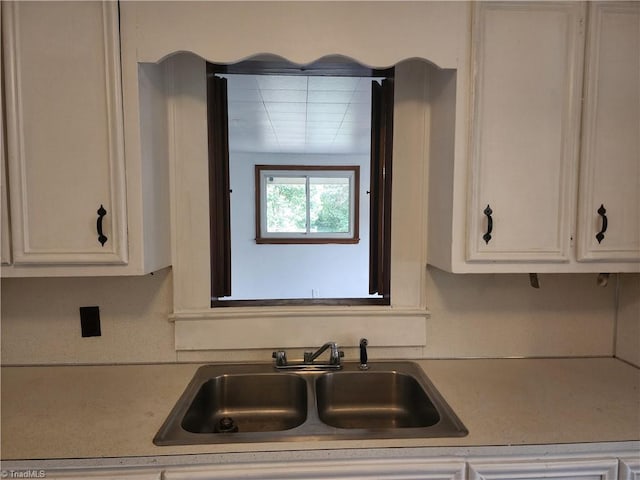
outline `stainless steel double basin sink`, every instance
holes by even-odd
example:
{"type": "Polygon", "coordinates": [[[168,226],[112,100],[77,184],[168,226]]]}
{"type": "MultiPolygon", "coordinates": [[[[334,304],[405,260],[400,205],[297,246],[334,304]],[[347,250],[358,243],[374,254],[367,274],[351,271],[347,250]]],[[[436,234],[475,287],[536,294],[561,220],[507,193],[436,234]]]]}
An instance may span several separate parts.
{"type": "Polygon", "coordinates": [[[418,365],[411,362],[373,362],[365,372],[358,369],[359,364],[346,362],[340,370],[277,371],[270,364],[244,364],[210,365],[200,367],[153,440],[156,445],[185,445],[248,442],[293,441],[330,439],[420,438],[464,436],[469,433],[418,365]]]}

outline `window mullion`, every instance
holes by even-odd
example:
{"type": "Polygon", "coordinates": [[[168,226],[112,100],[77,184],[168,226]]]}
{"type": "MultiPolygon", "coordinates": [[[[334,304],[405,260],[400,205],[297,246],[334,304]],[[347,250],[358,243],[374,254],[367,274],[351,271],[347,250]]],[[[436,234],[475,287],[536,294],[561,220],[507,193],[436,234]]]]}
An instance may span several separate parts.
{"type": "Polygon", "coordinates": [[[306,235],[310,234],[310,222],[311,218],[310,209],[310,178],[308,175],[305,177],[306,205],[306,235]]]}

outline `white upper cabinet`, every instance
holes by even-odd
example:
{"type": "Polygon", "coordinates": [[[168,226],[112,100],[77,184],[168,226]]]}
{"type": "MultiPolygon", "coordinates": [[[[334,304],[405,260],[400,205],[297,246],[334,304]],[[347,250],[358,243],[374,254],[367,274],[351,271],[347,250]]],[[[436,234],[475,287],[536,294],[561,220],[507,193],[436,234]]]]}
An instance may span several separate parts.
{"type": "Polygon", "coordinates": [[[470,76],[434,70],[431,78],[428,264],[456,273],[579,272],[619,272],[640,270],[640,174],[640,127],[639,5],[608,2],[592,5],[589,26],[585,2],[476,2],[474,9],[470,76]],[[601,204],[607,209],[608,229],[601,244],[595,239],[603,222],[597,212],[601,204]],[[582,109],[583,82],[586,89],[584,116],[582,109]],[[585,70],[585,37],[589,37],[585,70]],[[581,184],[578,199],[579,171],[581,184]]]}
{"type": "Polygon", "coordinates": [[[585,71],[586,71],[579,206],[577,255],[579,261],[603,261],[610,260],[627,261],[640,260],[640,3],[601,2],[590,5],[585,71]]]}
{"type": "Polygon", "coordinates": [[[7,103],[6,107],[14,264],[74,264],[127,263],[125,187],[117,4],[92,2],[7,2],[3,7],[3,37],[7,103]]]}
{"type": "Polygon", "coordinates": [[[162,93],[163,77],[153,71],[157,78],[138,88],[138,78],[134,77],[129,111],[136,114],[135,122],[128,130],[125,142],[118,8],[118,2],[2,2],[2,51],[5,94],[4,119],[6,127],[7,172],[10,210],[11,258],[6,257],[4,202],[3,207],[3,262],[12,264],[2,268],[2,276],[62,276],[142,274],[170,265],[168,205],[168,167],[166,138],[150,138],[145,129],[148,122],[166,123],[166,100],[162,93]],[[125,157],[125,144],[132,145],[125,157]]]}
{"type": "Polygon", "coordinates": [[[581,26],[584,7],[580,4],[528,3],[487,3],[478,3],[474,25],[472,60],[472,94],[470,158],[472,182],[468,216],[469,226],[467,260],[475,261],[569,261],[570,221],[575,166],[577,157],[583,38],[581,26]]]}

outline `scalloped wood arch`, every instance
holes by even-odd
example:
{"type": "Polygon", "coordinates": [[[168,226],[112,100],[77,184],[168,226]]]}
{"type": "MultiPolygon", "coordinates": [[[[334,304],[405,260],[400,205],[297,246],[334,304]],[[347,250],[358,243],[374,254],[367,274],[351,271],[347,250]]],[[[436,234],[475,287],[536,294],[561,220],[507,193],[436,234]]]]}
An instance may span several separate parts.
{"type": "Polygon", "coordinates": [[[155,63],[178,52],[191,52],[214,63],[234,63],[259,54],[274,54],[301,65],[308,64],[326,55],[342,55],[372,68],[386,68],[408,58],[422,58],[442,68],[457,68],[463,61],[471,18],[469,2],[121,2],[121,24],[124,42],[135,42],[137,61],[155,63]]]}

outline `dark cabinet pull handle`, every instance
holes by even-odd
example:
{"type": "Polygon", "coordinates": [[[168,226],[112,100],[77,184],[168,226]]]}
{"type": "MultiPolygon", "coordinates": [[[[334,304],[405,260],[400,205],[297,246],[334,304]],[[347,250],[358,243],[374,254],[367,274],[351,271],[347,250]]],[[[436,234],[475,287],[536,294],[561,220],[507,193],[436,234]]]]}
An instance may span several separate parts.
{"type": "Polygon", "coordinates": [[[608,220],[606,214],[606,210],[603,204],[602,203],[597,212],[602,218],[602,226],[600,231],[596,234],[596,238],[599,244],[600,243],[601,243],[605,236],[604,233],[606,232],[608,225],[608,220]]]}
{"type": "Polygon", "coordinates": [[[97,226],[98,240],[102,246],[107,242],[108,238],[104,235],[103,230],[103,218],[107,213],[102,204],[97,212],[98,216],[97,222],[97,226]]]}
{"type": "Polygon", "coordinates": [[[488,244],[492,237],[491,234],[493,230],[493,221],[492,216],[491,216],[493,212],[489,205],[488,204],[486,208],[485,208],[483,213],[486,215],[488,220],[487,231],[483,236],[484,241],[488,244]]]}

